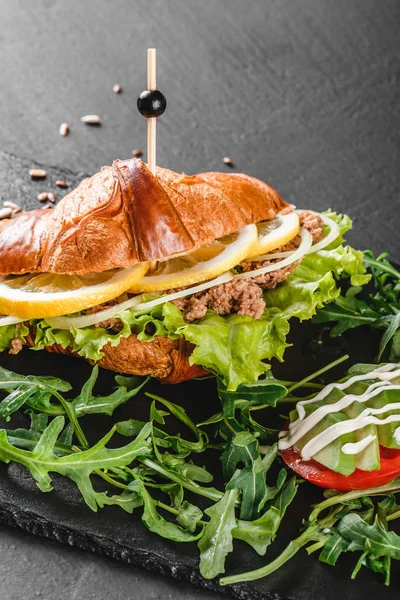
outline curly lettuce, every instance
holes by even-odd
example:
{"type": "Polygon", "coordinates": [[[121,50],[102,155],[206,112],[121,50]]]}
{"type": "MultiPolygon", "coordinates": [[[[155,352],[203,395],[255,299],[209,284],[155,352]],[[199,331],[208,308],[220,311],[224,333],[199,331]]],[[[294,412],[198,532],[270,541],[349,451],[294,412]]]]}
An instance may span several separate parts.
{"type": "MultiPolygon", "coordinates": [[[[239,385],[252,383],[270,368],[268,361],[275,357],[282,362],[287,344],[286,339],[290,329],[290,319],[295,318],[301,320],[310,319],[317,311],[341,294],[337,282],[340,277],[350,277],[352,285],[364,285],[369,279],[363,264],[363,253],[342,245],[342,236],[352,226],[349,217],[329,212],[328,216],[339,224],[340,236],[327,248],[308,255],[286,280],[274,289],[265,292],[266,309],[260,319],[234,314],[227,316],[219,316],[210,309],[204,317],[193,323],[186,323],[179,308],[173,304],[167,303],[146,312],[134,313],[128,310],[115,315],[121,320],[121,330],[117,332],[106,328],[93,326],[81,329],[71,328],[71,331],[53,329],[45,320],[33,321],[36,329],[34,350],[40,350],[49,345],[59,344],[64,348],[70,347],[73,351],[86,358],[98,361],[104,356],[102,349],[108,342],[113,346],[118,345],[122,337],[127,337],[133,333],[137,334],[140,341],[151,341],[156,336],[167,336],[173,339],[182,337],[196,346],[190,358],[191,364],[198,364],[215,373],[222,379],[228,390],[235,390],[239,385]]],[[[15,334],[15,326],[0,328],[0,349],[8,348],[15,334]]]]}

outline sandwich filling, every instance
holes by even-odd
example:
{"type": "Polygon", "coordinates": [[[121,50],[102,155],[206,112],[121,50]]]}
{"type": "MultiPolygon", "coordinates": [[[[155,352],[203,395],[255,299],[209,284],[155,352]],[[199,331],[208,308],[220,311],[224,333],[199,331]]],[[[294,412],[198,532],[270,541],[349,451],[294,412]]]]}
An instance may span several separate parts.
{"type": "MultiPolygon", "coordinates": [[[[273,357],[283,360],[291,318],[310,319],[317,310],[337,297],[341,293],[337,283],[339,277],[348,277],[353,285],[364,285],[368,280],[362,261],[362,254],[343,243],[343,235],[352,225],[348,217],[329,212],[320,214],[302,210],[299,215],[301,229],[285,244],[271,249],[273,253],[254,256],[254,249],[236,265],[209,282],[169,289],[160,292],[132,293],[128,290],[115,297],[74,314],[66,316],[23,319],[10,316],[0,319],[0,349],[16,353],[27,343],[36,351],[53,346],[69,350],[92,361],[102,363],[106,347],[117,347],[124,338],[133,336],[140,342],[153,342],[161,337],[169,338],[174,344],[183,339],[193,349],[188,362],[218,374],[228,389],[236,389],[241,383],[251,383],[270,368],[269,362],[273,357]]],[[[159,359],[155,352],[153,370],[151,362],[151,343],[146,358],[149,365],[149,372],[153,372],[159,359]]]]}

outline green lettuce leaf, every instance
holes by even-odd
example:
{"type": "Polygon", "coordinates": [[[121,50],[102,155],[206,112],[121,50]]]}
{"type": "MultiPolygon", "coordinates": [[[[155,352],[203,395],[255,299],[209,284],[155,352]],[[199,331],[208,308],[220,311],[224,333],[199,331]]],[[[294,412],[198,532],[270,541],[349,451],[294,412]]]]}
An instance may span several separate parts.
{"type": "Polygon", "coordinates": [[[22,343],[26,343],[25,337],[28,335],[29,331],[27,327],[22,323],[0,327],[0,352],[3,352],[11,347],[12,340],[17,339],[21,340],[22,343]]]}

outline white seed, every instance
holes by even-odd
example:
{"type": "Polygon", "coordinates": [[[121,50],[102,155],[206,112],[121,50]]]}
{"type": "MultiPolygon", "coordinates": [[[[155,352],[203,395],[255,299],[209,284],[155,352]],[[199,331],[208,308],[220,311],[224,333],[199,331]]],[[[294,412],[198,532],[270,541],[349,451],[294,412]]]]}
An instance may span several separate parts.
{"type": "Polygon", "coordinates": [[[21,207],[17,207],[17,208],[12,210],[12,214],[11,217],[13,218],[18,214],[24,211],[23,210],[21,207]]]}
{"type": "Polygon", "coordinates": [[[46,177],[46,171],[42,169],[30,169],[29,171],[29,175],[34,179],[41,179],[46,177]]]}
{"type": "Polygon", "coordinates": [[[61,188],[68,188],[68,183],[66,181],[62,180],[57,180],[56,183],[57,186],[61,188]]]}
{"type": "Polygon", "coordinates": [[[4,203],[3,201],[3,206],[6,207],[10,208],[15,210],[18,209],[22,210],[18,205],[13,202],[9,201],[5,201],[4,203]]]}
{"type": "Polygon", "coordinates": [[[233,161],[232,160],[230,157],[224,157],[223,160],[224,163],[231,166],[233,165],[233,161]]]}
{"type": "Polygon", "coordinates": [[[5,207],[0,209],[0,219],[10,218],[8,217],[10,217],[12,213],[12,209],[8,207],[5,207]]]}
{"type": "Polygon", "coordinates": [[[63,123],[60,125],[59,132],[61,136],[67,136],[69,133],[69,126],[67,123],[63,123]]]}
{"type": "Polygon", "coordinates": [[[81,122],[92,125],[96,125],[100,124],[101,121],[99,116],[97,115],[86,115],[80,118],[81,122]]]}
{"type": "Polygon", "coordinates": [[[115,84],[113,87],[113,92],[119,94],[121,91],[121,86],[119,84],[115,84]]]}
{"type": "Polygon", "coordinates": [[[37,196],[38,201],[43,202],[48,200],[49,194],[46,192],[41,192],[43,193],[39,193],[37,196]]]}
{"type": "Polygon", "coordinates": [[[48,201],[52,203],[55,203],[56,201],[56,197],[54,193],[50,192],[49,192],[47,196],[48,197],[48,201]]]}

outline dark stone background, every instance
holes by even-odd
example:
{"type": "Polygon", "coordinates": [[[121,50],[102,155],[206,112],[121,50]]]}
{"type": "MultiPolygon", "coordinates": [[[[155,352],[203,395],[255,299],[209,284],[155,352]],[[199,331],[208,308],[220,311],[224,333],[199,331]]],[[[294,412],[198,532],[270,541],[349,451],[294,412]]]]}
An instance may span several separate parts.
{"type": "MultiPolygon", "coordinates": [[[[146,84],[146,47],[158,47],[158,85],[168,98],[168,108],[158,127],[158,164],[189,173],[204,170],[228,170],[221,158],[231,156],[236,169],[267,180],[288,200],[305,207],[345,209],[355,220],[352,244],[379,252],[387,249],[395,260],[400,261],[400,247],[398,241],[400,117],[399,92],[400,3],[396,0],[185,0],[0,0],[0,197],[34,205],[37,191],[50,190],[62,195],[53,183],[57,173],[91,173],[118,157],[130,157],[133,148],[146,148],[145,120],[136,111],[136,97],[146,84]],[[37,162],[55,167],[46,183],[31,183],[27,170],[37,162]],[[103,125],[95,128],[80,124],[80,116],[90,113],[100,114],[103,125]],[[69,122],[72,132],[64,139],[57,131],[61,122],[69,122]],[[118,82],[124,91],[118,96],[111,89],[118,82]],[[18,178],[15,174],[15,161],[22,167],[18,178]]],[[[20,597],[68,600],[141,598],[212,599],[211,593],[189,589],[186,585],[7,528],[0,532],[0,599],[15,600],[20,597]]]]}

